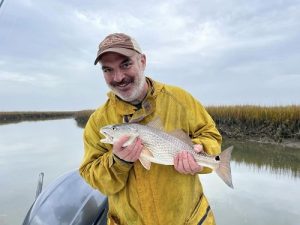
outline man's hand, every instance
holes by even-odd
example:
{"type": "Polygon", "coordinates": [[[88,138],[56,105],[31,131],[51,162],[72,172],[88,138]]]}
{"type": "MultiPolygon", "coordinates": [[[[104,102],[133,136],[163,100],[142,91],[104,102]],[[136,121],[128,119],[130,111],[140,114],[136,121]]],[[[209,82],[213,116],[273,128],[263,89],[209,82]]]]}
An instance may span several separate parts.
{"type": "Polygon", "coordinates": [[[129,138],[128,136],[124,136],[120,138],[120,140],[115,143],[114,143],[112,152],[113,152],[114,155],[118,157],[118,158],[128,162],[134,162],[139,159],[143,146],[142,142],[140,138],[136,138],[133,142],[133,143],[125,147],[121,147],[127,142],[129,138]]]}
{"type": "MultiPolygon", "coordinates": [[[[203,169],[203,167],[197,164],[192,154],[186,151],[180,151],[174,158],[174,166],[177,171],[184,174],[191,174],[193,175],[199,172],[203,169]]],[[[195,145],[194,146],[194,150],[199,153],[199,152],[203,151],[203,146],[199,144],[195,145]]]]}

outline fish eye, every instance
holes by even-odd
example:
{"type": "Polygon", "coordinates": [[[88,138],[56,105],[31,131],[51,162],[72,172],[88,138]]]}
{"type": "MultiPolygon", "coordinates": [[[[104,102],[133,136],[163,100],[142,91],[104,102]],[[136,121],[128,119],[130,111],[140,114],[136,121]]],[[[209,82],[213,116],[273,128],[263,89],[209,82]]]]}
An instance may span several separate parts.
{"type": "Polygon", "coordinates": [[[116,127],[114,126],[113,125],[112,130],[116,130],[116,127]]]}

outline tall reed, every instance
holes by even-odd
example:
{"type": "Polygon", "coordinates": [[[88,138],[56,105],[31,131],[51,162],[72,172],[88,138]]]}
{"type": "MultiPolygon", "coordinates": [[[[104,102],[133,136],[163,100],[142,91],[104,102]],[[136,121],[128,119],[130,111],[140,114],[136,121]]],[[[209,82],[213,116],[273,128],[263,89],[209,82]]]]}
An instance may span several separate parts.
{"type": "Polygon", "coordinates": [[[280,106],[276,106],[270,107],[264,106],[242,105],[237,105],[235,106],[210,106],[206,108],[209,113],[223,132],[229,136],[240,136],[245,135],[266,137],[270,137],[277,141],[281,141],[284,138],[293,138],[300,139],[300,105],[280,106]]]}

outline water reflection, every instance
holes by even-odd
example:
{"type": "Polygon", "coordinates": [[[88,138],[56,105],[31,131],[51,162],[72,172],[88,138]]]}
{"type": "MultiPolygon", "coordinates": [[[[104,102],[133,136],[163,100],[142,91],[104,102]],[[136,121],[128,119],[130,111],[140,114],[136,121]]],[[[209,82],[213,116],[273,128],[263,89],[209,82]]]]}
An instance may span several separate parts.
{"type": "Polygon", "coordinates": [[[82,129],[77,129],[73,119],[68,119],[64,120],[47,121],[33,122],[24,122],[17,124],[10,124],[0,127],[0,186],[2,191],[0,193],[0,225],[21,224],[29,208],[33,201],[35,196],[39,172],[45,172],[44,187],[45,187],[62,174],[78,167],[82,158],[83,151],[82,134],[82,129]]]}
{"type": "Polygon", "coordinates": [[[245,142],[230,140],[225,139],[224,144],[225,148],[227,146],[234,145],[234,150],[232,156],[232,160],[239,164],[245,164],[254,171],[268,171],[275,174],[279,175],[295,177],[295,178],[300,176],[300,149],[278,146],[279,145],[262,144],[251,142],[245,142]]]}
{"type": "MultiPolygon", "coordinates": [[[[227,224],[254,224],[258,225],[262,224],[292,224],[300,218],[298,206],[300,199],[299,187],[300,183],[300,149],[286,148],[279,146],[254,143],[245,143],[225,139],[224,148],[234,144],[234,149],[232,157],[232,172],[235,189],[227,188],[216,174],[202,175],[201,179],[207,195],[216,216],[218,225],[227,224]],[[274,204],[274,198],[281,203],[274,204]]],[[[73,119],[37,122],[27,122],[0,126],[0,184],[2,192],[0,192],[0,225],[21,224],[34,198],[38,175],[41,171],[45,172],[45,186],[62,174],[79,166],[83,154],[82,129],[77,128],[73,119]]]]}

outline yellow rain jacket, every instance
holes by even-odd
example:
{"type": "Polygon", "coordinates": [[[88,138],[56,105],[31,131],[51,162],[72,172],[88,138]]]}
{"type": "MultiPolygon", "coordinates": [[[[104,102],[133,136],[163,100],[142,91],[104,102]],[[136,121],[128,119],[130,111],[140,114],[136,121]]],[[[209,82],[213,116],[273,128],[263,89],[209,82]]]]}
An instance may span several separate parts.
{"type": "MultiPolygon", "coordinates": [[[[134,121],[139,120],[141,124],[146,124],[159,116],[167,132],[180,128],[190,135],[194,144],[202,144],[206,152],[210,154],[220,154],[221,137],[213,121],[201,104],[188,93],[180,88],[162,84],[147,78],[149,89],[140,109],[121,100],[112,93],[108,94],[109,98],[106,103],[92,114],[85,128],[84,135],[84,157],[80,169],[80,173],[89,184],[107,196],[109,201],[108,224],[129,225],[182,225],[215,224],[214,217],[203,191],[198,175],[184,175],[176,171],[173,166],[160,165],[152,163],[150,171],[144,169],[139,160],[132,164],[124,162],[113,156],[112,151],[112,145],[100,143],[100,139],[104,138],[99,129],[105,125],[121,123],[130,119],[134,121]]],[[[210,168],[206,168],[200,173],[207,173],[211,172],[210,168]]]]}

